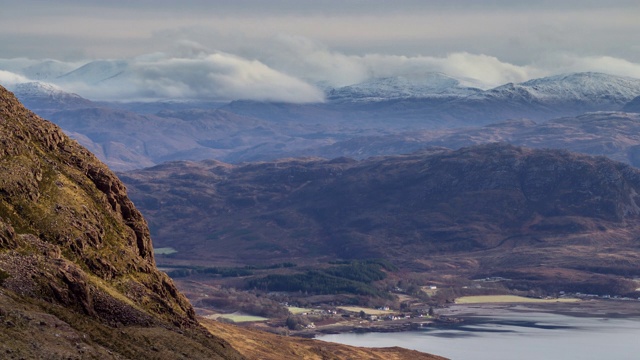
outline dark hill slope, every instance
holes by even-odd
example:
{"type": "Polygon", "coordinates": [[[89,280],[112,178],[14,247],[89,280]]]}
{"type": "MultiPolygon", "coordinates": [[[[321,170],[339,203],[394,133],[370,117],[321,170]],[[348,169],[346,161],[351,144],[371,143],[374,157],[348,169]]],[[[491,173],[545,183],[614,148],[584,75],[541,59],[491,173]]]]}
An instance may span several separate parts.
{"type": "Polygon", "coordinates": [[[130,187],[132,197],[148,218],[160,246],[172,246],[179,251],[176,257],[212,261],[233,261],[238,263],[288,261],[306,262],[329,258],[387,258],[405,267],[454,272],[458,275],[471,276],[492,272],[520,270],[529,272],[541,267],[568,269],[599,268],[601,273],[636,272],[640,261],[636,236],[640,211],[637,196],[640,186],[640,172],[627,165],[606,159],[553,150],[535,150],[500,144],[492,144],[453,151],[439,150],[431,153],[375,158],[358,162],[346,159],[330,161],[308,159],[232,166],[216,162],[177,162],[125,174],[123,179],[130,187]]]}
{"type": "Polygon", "coordinates": [[[636,112],[636,113],[640,112],[640,95],[632,100],[624,106],[623,111],[632,112],[636,112]]]}

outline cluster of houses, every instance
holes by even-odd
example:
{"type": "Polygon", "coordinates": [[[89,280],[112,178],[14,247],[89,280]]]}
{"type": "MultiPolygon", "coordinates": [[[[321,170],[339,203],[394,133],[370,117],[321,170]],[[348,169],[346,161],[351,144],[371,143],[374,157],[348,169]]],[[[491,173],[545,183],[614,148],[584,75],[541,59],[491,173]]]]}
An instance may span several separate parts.
{"type": "Polygon", "coordinates": [[[414,317],[418,317],[421,318],[425,315],[421,314],[417,315],[407,314],[399,314],[377,315],[373,315],[369,314],[371,315],[367,315],[366,320],[373,321],[390,321],[406,319],[410,319],[414,317]]]}
{"type": "MultiPolygon", "coordinates": [[[[574,294],[567,294],[563,291],[560,291],[559,295],[562,297],[590,298],[619,300],[628,301],[635,300],[635,299],[628,297],[624,297],[617,295],[612,296],[607,294],[603,295],[589,294],[585,294],[578,292],[574,294]]],[[[637,300],[640,300],[640,297],[638,297],[637,300]]]]}

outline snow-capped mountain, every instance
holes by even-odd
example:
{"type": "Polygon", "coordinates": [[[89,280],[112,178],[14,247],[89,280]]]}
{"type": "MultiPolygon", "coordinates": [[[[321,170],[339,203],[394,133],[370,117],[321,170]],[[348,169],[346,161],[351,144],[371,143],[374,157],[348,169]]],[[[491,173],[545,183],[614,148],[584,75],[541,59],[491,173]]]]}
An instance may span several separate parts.
{"type": "Polygon", "coordinates": [[[476,95],[475,98],[512,98],[517,97],[548,104],[567,103],[582,103],[595,105],[610,104],[624,105],[640,94],[640,79],[590,72],[559,75],[531,80],[518,84],[507,84],[476,95]]]}
{"type": "Polygon", "coordinates": [[[640,79],[590,72],[559,75],[536,79],[517,84],[511,83],[484,91],[476,87],[462,85],[469,83],[469,80],[462,80],[439,73],[433,73],[417,76],[400,76],[370,79],[360,83],[327,91],[327,98],[332,101],[373,102],[398,99],[443,98],[474,102],[479,101],[515,101],[525,103],[538,103],[548,105],[556,105],[560,103],[581,103],[596,106],[605,106],[607,110],[613,110],[612,105],[620,108],[634,98],[640,95],[640,79]]]}
{"type": "Polygon", "coordinates": [[[483,91],[474,87],[467,87],[462,85],[462,81],[453,77],[440,73],[427,73],[428,74],[386,77],[382,78],[373,78],[360,83],[330,90],[327,94],[328,99],[336,101],[380,101],[397,99],[416,98],[461,97],[472,95],[483,91]]]}
{"type": "Polygon", "coordinates": [[[62,97],[68,94],[74,96],[81,97],[76,94],[70,94],[61,89],[60,87],[49,83],[35,81],[31,82],[16,84],[12,89],[16,96],[31,97],[62,97]]]}
{"type": "Polygon", "coordinates": [[[91,107],[95,107],[94,103],[74,93],[70,93],[55,85],[49,83],[39,82],[29,82],[15,85],[11,89],[19,100],[32,110],[36,111],[41,115],[46,115],[48,110],[53,111],[57,111],[65,109],[73,109],[91,107]]]}

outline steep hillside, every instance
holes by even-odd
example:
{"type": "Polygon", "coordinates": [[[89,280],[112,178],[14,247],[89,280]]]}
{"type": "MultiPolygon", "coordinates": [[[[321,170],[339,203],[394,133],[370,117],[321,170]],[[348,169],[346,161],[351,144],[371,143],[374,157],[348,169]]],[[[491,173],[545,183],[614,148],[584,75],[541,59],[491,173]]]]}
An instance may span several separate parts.
{"type": "MultiPolygon", "coordinates": [[[[180,336],[177,332],[179,328],[195,335],[183,340],[201,349],[190,353],[217,358],[241,358],[224,341],[207,337],[197,324],[192,307],[167,276],[156,269],[150,237],[146,222],[127,197],[124,186],[109,169],[86,150],[63,134],[58,127],[41,119],[23,107],[12,94],[0,87],[0,131],[2,142],[0,149],[0,266],[2,277],[0,295],[4,304],[2,335],[5,339],[0,346],[18,357],[39,358],[51,351],[51,358],[65,357],[68,343],[60,345],[60,351],[48,348],[53,338],[45,338],[41,344],[37,338],[16,336],[28,330],[34,319],[41,319],[42,329],[61,326],[66,339],[76,339],[79,349],[87,346],[87,356],[108,352],[115,358],[140,358],[148,356],[151,348],[144,346],[121,347],[124,337],[115,335],[111,326],[127,326],[123,333],[131,334],[133,327],[139,336],[153,336],[161,339],[180,336]],[[16,307],[14,303],[25,303],[25,308],[16,307]]],[[[153,357],[177,355],[178,349],[168,349],[163,345],[153,357]]]]}
{"type": "Polygon", "coordinates": [[[25,109],[11,93],[0,86],[0,258],[0,357],[10,359],[234,359],[265,357],[285,359],[298,352],[308,358],[338,359],[361,358],[381,359],[387,355],[399,359],[438,359],[432,356],[401,349],[363,349],[305,341],[252,332],[246,338],[264,342],[238,353],[226,340],[242,345],[243,330],[227,325],[208,324],[210,331],[199,324],[192,306],[176,288],[170,278],[156,268],[150,236],[146,222],[127,196],[124,185],[109,169],[85,149],[69,138],[56,126],[25,109]],[[212,335],[211,331],[221,334],[225,339],[212,335]]]}
{"type": "MultiPolygon", "coordinates": [[[[158,244],[175,248],[179,252],[172,257],[213,263],[260,264],[288,261],[303,263],[339,258],[350,259],[386,258],[405,268],[447,273],[463,278],[504,271],[530,273],[558,269],[584,272],[574,278],[602,274],[632,275],[636,273],[640,260],[636,238],[640,216],[636,195],[640,190],[640,173],[629,166],[600,157],[595,158],[562,151],[534,150],[498,144],[492,144],[453,151],[437,150],[427,153],[369,159],[361,162],[346,159],[326,160],[289,160],[233,166],[211,161],[198,163],[178,162],[125,174],[123,178],[130,188],[132,197],[148,218],[158,244]]],[[[569,280],[563,275],[558,278],[554,286],[569,280]]]]}

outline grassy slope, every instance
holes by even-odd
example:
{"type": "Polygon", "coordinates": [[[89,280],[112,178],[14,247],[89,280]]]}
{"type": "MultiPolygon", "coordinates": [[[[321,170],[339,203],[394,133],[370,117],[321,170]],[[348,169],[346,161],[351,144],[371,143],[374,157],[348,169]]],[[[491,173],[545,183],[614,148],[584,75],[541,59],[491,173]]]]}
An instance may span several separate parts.
{"type": "Polygon", "coordinates": [[[436,360],[444,358],[401,348],[359,348],[316,340],[285,337],[246,328],[239,327],[210,320],[201,320],[202,324],[213,333],[219,334],[241,353],[251,359],[273,360],[290,359],[321,360],[346,359],[397,360],[403,359],[420,360],[436,360]]]}
{"type": "Polygon", "coordinates": [[[160,326],[151,327],[133,326],[124,326],[114,327],[106,325],[100,321],[78,313],[67,308],[42,301],[18,296],[8,290],[0,289],[0,358],[7,359],[170,359],[241,359],[231,350],[221,357],[220,342],[202,329],[186,329],[179,332],[160,326]]]}

